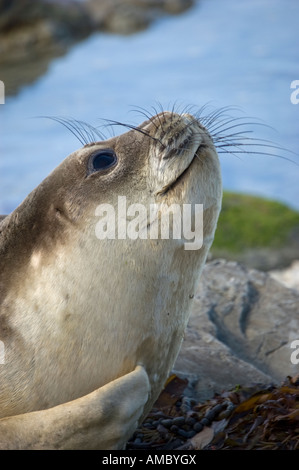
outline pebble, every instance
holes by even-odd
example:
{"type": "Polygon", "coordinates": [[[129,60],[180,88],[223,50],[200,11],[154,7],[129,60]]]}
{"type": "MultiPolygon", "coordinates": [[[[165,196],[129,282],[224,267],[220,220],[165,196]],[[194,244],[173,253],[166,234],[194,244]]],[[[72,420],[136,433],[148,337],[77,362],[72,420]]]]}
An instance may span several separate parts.
{"type": "Polygon", "coordinates": [[[205,417],[206,418],[204,418],[199,422],[204,426],[209,426],[211,424],[210,420],[205,417]]]}
{"type": "Polygon", "coordinates": [[[188,397],[183,397],[181,402],[181,406],[180,409],[183,414],[185,414],[189,411],[190,411],[192,407],[192,403],[190,398],[188,397]]]}
{"type": "Polygon", "coordinates": [[[162,424],[158,424],[157,429],[158,432],[162,434],[168,434],[168,429],[163,426],[162,424]]]}
{"type": "Polygon", "coordinates": [[[152,423],[153,422],[148,422],[150,421],[143,423],[143,427],[147,428],[148,429],[153,429],[154,427],[152,423]]]}
{"type": "Polygon", "coordinates": [[[185,429],[178,429],[178,434],[187,439],[188,439],[194,436],[197,433],[194,430],[188,431],[183,430],[185,429]]]}
{"type": "Polygon", "coordinates": [[[173,424],[173,420],[171,419],[162,419],[161,422],[161,424],[167,428],[170,428],[173,424]]]}
{"type": "MultiPolygon", "coordinates": [[[[231,415],[236,405],[229,400],[216,404],[210,408],[204,413],[201,405],[188,397],[182,396],[176,403],[176,413],[179,415],[172,417],[160,411],[154,411],[141,426],[147,430],[153,430],[160,435],[160,440],[157,441],[165,450],[177,449],[187,441],[203,430],[205,426],[210,426],[215,419],[222,419],[231,415]],[[160,444],[161,440],[165,443],[160,444]]],[[[150,445],[146,440],[144,443],[144,435],[140,428],[135,434],[135,438],[132,443],[133,448],[141,448],[141,444],[150,445]]]]}
{"type": "Polygon", "coordinates": [[[187,425],[191,426],[195,426],[193,425],[197,422],[195,418],[191,417],[187,417],[185,421],[187,425]]]}
{"type": "Polygon", "coordinates": [[[142,442],[142,438],[138,437],[136,437],[134,441],[134,444],[141,444],[142,442]]]}
{"type": "Polygon", "coordinates": [[[193,429],[196,433],[201,432],[203,428],[203,424],[200,423],[202,422],[196,422],[193,427],[193,429]]]}
{"type": "Polygon", "coordinates": [[[210,422],[214,420],[216,416],[217,415],[222,411],[225,405],[221,404],[218,404],[215,406],[205,414],[205,418],[210,421],[210,422]]]}
{"type": "Polygon", "coordinates": [[[183,426],[181,425],[185,424],[185,418],[183,416],[179,417],[181,416],[173,418],[174,419],[172,421],[173,425],[179,426],[183,426]]]}

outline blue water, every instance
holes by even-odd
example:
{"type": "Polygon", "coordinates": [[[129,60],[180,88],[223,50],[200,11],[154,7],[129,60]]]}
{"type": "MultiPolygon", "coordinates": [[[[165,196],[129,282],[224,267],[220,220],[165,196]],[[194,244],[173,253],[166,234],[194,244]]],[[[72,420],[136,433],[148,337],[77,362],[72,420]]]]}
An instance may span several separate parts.
{"type": "Polygon", "coordinates": [[[256,126],[252,137],[268,139],[292,151],[295,155],[281,151],[276,152],[295,161],[297,165],[285,159],[266,156],[245,154],[238,157],[228,154],[220,154],[224,185],[226,189],[246,192],[280,200],[299,210],[299,106],[291,103],[291,82],[299,79],[299,49],[298,32],[299,2],[295,0],[201,0],[194,8],[179,16],[163,18],[143,32],[127,37],[98,33],[71,49],[67,55],[52,62],[47,73],[32,84],[23,88],[17,96],[6,98],[6,105],[0,105],[0,213],[7,213],[13,210],[40,181],[70,153],[80,146],[75,137],[55,122],[32,118],[39,115],[70,116],[98,126],[102,117],[139,124],[143,119],[133,109],[138,105],[152,111],[159,101],[165,109],[177,102],[177,106],[192,104],[199,107],[208,102],[215,108],[230,105],[238,106],[242,111],[231,111],[232,116],[251,116],[272,127],[256,126]]]}

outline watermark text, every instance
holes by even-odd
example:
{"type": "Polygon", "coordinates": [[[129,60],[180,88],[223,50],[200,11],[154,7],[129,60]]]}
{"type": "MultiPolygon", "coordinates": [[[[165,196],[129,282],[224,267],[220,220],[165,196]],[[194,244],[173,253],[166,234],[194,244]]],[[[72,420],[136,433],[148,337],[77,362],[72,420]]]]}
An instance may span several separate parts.
{"type": "Polygon", "coordinates": [[[299,102],[299,80],[293,80],[291,83],[290,88],[295,90],[291,93],[290,97],[290,100],[292,104],[298,104],[299,102]]]}
{"type": "Polygon", "coordinates": [[[0,340],[0,364],[5,364],[5,349],[3,341],[0,340]]]}
{"type": "Polygon", "coordinates": [[[0,80],[0,104],[5,104],[5,87],[4,82],[0,80]]]}
{"type": "Polygon", "coordinates": [[[100,218],[96,225],[96,237],[101,240],[108,239],[129,239],[133,240],[140,239],[144,240],[149,239],[153,240],[162,239],[184,239],[184,250],[197,250],[201,248],[203,243],[203,204],[172,204],[168,206],[165,204],[151,204],[147,207],[139,203],[135,203],[127,206],[126,196],[118,196],[118,202],[116,210],[113,205],[107,203],[101,204],[96,208],[95,215],[100,218]]]}
{"type": "Polygon", "coordinates": [[[299,339],[292,341],[292,342],[290,346],[292,349],[296,349],[291,353],[290,361],[291,359],[292,364],[297,365],[299,364],[299,339]]]}

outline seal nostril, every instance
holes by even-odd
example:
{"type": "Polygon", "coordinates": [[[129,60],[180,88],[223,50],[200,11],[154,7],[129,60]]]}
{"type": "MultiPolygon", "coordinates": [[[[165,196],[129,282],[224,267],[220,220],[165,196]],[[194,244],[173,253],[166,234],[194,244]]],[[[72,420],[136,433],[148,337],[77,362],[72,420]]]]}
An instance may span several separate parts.
{"type": "Polygon", "coordinates": [[[170,149],[165,155],[162,156],[163,160],[166,160],[177,156],[178,154],[178,149],[176,148],[172,148],[174,149],[170,149]]]}

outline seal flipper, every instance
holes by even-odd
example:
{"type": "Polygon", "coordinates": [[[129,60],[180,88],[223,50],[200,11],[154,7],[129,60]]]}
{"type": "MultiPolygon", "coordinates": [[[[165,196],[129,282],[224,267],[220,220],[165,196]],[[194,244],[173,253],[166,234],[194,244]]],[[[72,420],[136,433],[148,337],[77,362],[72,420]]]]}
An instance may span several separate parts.
{"type": "Polygon", "coordinates": [[[77,399],[46,410],[42,410],[18,415],[0,419],[0,449],[38,450],[53,449],[59,450],[74,449],[82,450],[93,449],[105,450],[112,449],[121,449],[134,432],[143,413],[144,406],[148,399],[150,391],[150,386],[147,373],[143,367],[137,366],[135,370],[109,383],[89,394],[77,399]]]}

